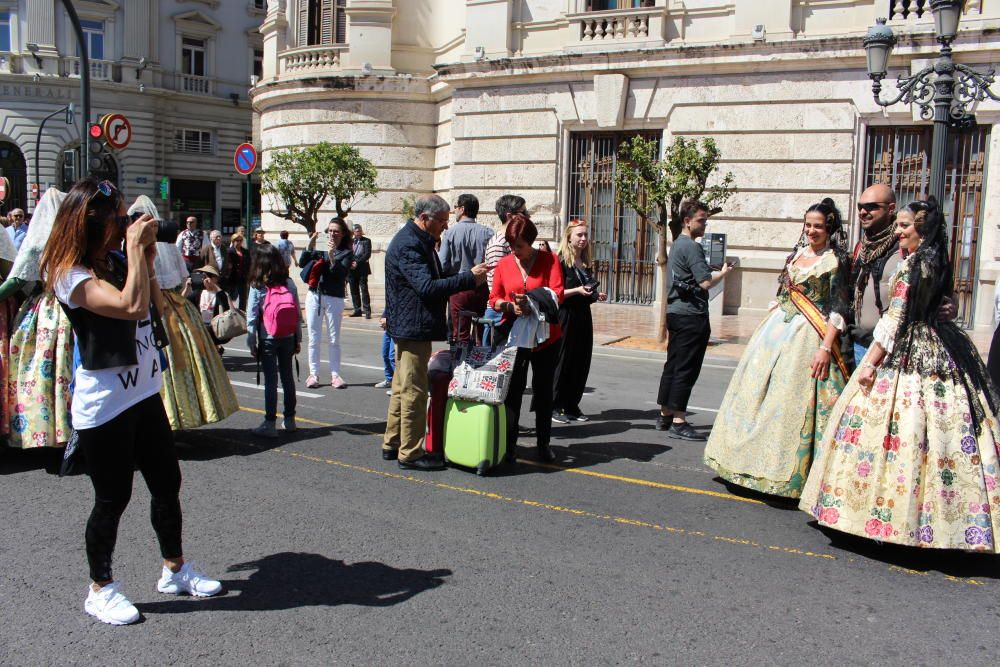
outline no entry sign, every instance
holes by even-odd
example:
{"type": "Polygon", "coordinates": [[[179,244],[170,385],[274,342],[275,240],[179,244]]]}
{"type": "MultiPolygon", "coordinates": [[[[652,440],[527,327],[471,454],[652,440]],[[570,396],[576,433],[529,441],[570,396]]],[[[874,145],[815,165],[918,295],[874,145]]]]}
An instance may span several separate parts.
{"type": "Polygon", "coordinates": [[[256,150],[250,143],[244,143],[237,147],[234,156],[234,164],[237,171],[243,175],[250,175],[256,168],[258,160],[258,155],[256,150]]]}
{"type": "Polygon", "coordinates": [[[9,180],[5,177],[0,177],[0,202],[5,201],[9,194],[10,190],[10,185],[9,180]]]}

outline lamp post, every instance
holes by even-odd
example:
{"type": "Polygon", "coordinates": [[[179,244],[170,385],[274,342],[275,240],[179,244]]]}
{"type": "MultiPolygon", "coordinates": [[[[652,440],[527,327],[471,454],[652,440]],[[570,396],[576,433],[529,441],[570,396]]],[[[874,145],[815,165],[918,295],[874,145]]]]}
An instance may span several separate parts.
{"type": "Polygon", "coordinates": [[[933,64],[908,77],[900,75],[897,80],[898,95],[889,101],[881,99],[882,81],[886,76],[889,56],[897,41],[885,18],[878,18],[875,26],[870,28],[863,42],[866,51],[868,73],[873,82],[872,88],[875,102],[886,108],[899,102],[918,105],[921,119],[934,121],[932,141],[929,193],[944,205],[945,177],[949,126],[960,127],[973,121],[972,111],[979,102],[989,98],[996,101],[1000,100],[989,88],[994,82],[995,70],[991,67],[982,72],[953,61],[951,44],[956,36],[961,13],[966,0],[930,0],[929,5],[934,17],[936,37],[941,46],[939,56],[933,64]]]}

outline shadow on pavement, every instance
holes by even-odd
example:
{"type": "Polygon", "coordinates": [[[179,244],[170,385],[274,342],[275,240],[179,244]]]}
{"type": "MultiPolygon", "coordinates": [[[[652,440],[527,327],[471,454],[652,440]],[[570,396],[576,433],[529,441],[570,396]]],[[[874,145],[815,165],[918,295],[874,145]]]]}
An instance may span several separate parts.
{"type": "Polygon", "coordinates": [[[395,568],[379,562],[360,562],[351,564],[312,553],[282,552],[253,561],[234,565],[227,569],[227,573],[252,572],[246,579],[223,579],[224,593],[220,596],[206,599],[176,598],[136,606],[144,613],[184,613],[196,611],[259,611],[292,609],[301,607],[350,605],[385,607],[405,602],[417,594],[441,586],[453,571],[446,569],[424,570],[395,568]]]}
{"type": "Polygon", "coordinates": [[[1000,579],[1000,571],[997,567],[997,556],[989,553],[975,553],[959,550],[923,548],[882,543],[860,537],[839,532],[820,525],[815,521],[811,521],[808,525],[818,529],[829,538],[831,546],[850,552],[859,556],[902,568],[923,572],[936,571],[948,576],[1000,579]]]}
{"type": "Polygon", "coordinates": [[[728,492],[735,496],[760,501],[775,509],[788,510],[798,510],[799,499],[772,495],[763,493],[746,488],[733,483],[720,477],[714,477],[713,481],[725,486],[728,492]]]}
{"type": "Polygon", "coordinates": [[[64,447],[50,447],[23,449],[13,449],[0,444],[0,475],[16,474],[36,470],[44,470],[50,474],[58,474],[61,465],[64,452],[64,447]]]}

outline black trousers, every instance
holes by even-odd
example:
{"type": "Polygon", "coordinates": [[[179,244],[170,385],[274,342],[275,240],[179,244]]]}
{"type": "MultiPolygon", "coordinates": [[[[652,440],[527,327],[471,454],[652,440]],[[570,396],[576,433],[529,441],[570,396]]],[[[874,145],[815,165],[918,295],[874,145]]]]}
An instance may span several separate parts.
{"type": "Polygon", "coordinates": [[[685,413],[691,392],[700,374],[711,331],[708,315],[672,315],[668,315],[668,344],[667,357],[661,377],[658,395],[659,405],[675,413],[685,413]]]}
{"type": "Polygon", "coordinates": [[[368,276],[367,272],[353,271],[349,275],[349,283],[353,310],[355,313],[362,312],[367,315],[371,314],[370,298],[368,284],[368,276]]]}
{"type": "Polygon", "coordinates": [[[183,556],[181,537],[182,517],[179,496],[181,476],[171,430],[160,396],[156,394],[129,408],[109,422],[95,428],[78,430],[79,445],[84,456],[95,493],[95,503],[86,527],[85,540],[91,579],[96,582],[113,580],[111,565],[120,519],[131,498],[134,471],[137,466],[152,495],[150,513],[151,522],[159,542],[161,555],[165,560],[183,556]]]}
{"type": "Polygon", "coordinates": [[[518,349],[510,384],[505,403],[507,410],[507,447],[510,452],[516,446],[519,432],[519,420],[524,390],[527,384],[527,376],[529,364],[532,371],[532,408],[536,416],[536,441],[540,444],[549,445],[551,430],[554,375],[559,346],[558,342],[538,350],[532,350],[525,348],[518,349]]]}

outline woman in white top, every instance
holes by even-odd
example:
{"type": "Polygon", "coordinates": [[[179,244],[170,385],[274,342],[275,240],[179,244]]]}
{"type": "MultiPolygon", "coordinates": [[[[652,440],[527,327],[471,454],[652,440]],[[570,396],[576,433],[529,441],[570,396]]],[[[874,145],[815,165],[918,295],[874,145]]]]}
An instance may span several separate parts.
{"type": "Polygon", "coordinates": [[[171,432],[160,395],[165,334],[150,305],[162,302],[153,268],[157,222],[146,213],[131,224],[121,195],[110,182],[85,179],[74,185],[57,213],[50,240],[41,258],[41,274],[63,306],[76,335],[82,364],[76,371],[71,413],[95,492],[95,503],[86,527],[86,546],[91,580],[84,609],[103,622],[116,625],[132,623],[139,619],[139,612],[120,591],[112,576],[111,563],[120,518],[130,499],[135,467],[141,472],[151,493],[151,520],[160,544],[163,565],[157,589],[170,594],[215,595],[222,586],[184,561],[181,541],[180,472],[171,432]],[[125,240],[125,255],[119,253],[125,240]]]}

